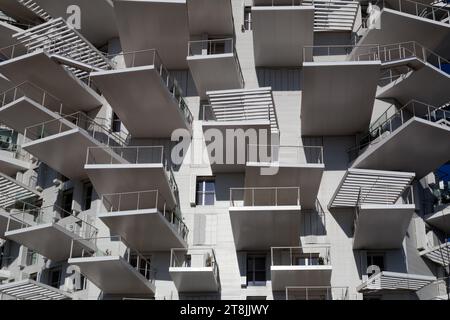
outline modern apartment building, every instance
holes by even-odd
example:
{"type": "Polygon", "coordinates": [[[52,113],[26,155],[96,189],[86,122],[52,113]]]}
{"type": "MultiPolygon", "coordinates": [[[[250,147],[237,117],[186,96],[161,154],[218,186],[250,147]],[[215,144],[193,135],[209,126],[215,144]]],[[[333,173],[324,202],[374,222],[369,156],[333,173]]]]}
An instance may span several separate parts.
{"type": "Polygon", "coordinates": [[[450,248],[450,3],[436,0],[88,0],[0,0],[0,297],[4,300],[122,300],[127,299],[266,300],[449,300],[450,248]]]}

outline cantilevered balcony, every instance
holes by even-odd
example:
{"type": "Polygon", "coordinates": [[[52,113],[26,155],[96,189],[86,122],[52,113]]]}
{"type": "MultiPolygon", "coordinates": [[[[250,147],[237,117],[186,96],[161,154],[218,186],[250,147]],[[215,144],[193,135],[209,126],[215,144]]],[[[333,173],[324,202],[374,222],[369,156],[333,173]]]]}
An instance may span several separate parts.
{"type": "Polygon", "coordinates": [[[286,187],[299,186],[301,193],[300,206],[304,209],[314,209],[323,172],[325,167],[323,161],[323,148],[319,146],[292,146],[274,145],[266,146],[262,145],[248,144],[248,158],[245,169],[245,188],[265,187],[269,186],[274,187],[286,187]]]}
{"type": "Polygon", "coordinates": [[[217,0],[213,1],[207,0],[186,0],[188,17],[189,19],[189,30],[191,35],[213,34],[218,35],[232,35],[234,32],[234,25],[232,5],[231,0],[217,0]]]}
{"type": "Polygon", "coordinates": [[[447,204],[443,204],[435,206],[435,212],[426,216],[426,221],[431,225],[446,233],[446,234],[450,234],[450,203],[445,203],[447,204]]]}
{"type": "Polygon", "coordinates": [[[114,70],[92,72],[90,78],[102,92],[111,105],[113,109],[132,136],[136,138],[141,137],[166,138],[170,137],[173,131],[179,128],[191,130],[193,117],[182,95],[181,89],[173,75],[167,70],[165,65],[155,49],[151,49],[121,54],[115,56],[116,61],[114,70]]]}
{"type": "Polygon", "coordinates": [[[230,189],[230,206],[229,210],[235,245],[237,250],[268,250],[271,246],[292,245],[299,244],[301,224],[300,187],[269,187],[263,188],[259,188],[234,188],[230,189]]]}
{"type": "Polygon", "coordinates": [[[103,147],[91,147],[87,149],[87,156],[85,169],[98,194],[112,194],[129,192],[131,189],[135,192],[153,190],[157,190],[165,200],[168,208],[174,208],[177,203],[177,198],[178,188],[168,159],[163,146],[144,146],[110,147],[105,146],[103,147]]]}
{"type": "Polygon", "coordinates": [[[411,98],[437,106],[443,105],[449,101],[448,93],[444,88],[450,87],[450,75],[447,66],[450,66],[450,62],[427,48],[416,42],[406,42],[392,45],[380,46],[380,58],[382,62],[383,71],[379,83],[379,88],[377,92],[377,98],[389,101],[395,100],[402,104],[406,104],[411,98]]]}
{"type": "Polygon", "coordinates": [[[133,192],[116,194],[102,195],[102,201],[106,211],[100,210],[98,216],[109,228],[112,234],[117,234],[127,241],[132,247],[142,252],[167,251],[175,247],[187,247],[187,243],[188,229],[182,220],[178,208],[171,205],[167,202],[158,190],[151,191],[133,192]]]}
{"type": "Polygon", "coordinates": [[[376,52],[365,54],[373,47],[337,46],[304,46],[303,51],[303,84],[301,114],[301,125],[302,135],[311,136],[336,135],[349,135],[364,131],[370,124],[378,81],[380,76],[381,63],[376,52]],[[352,54],[356,50],[365,50],[360,54],[352,54]]]}
{"type": "Polygon", "coordinates": [[[17,134],[14,130],[7,128],[0,128],[0,171],[8,176],[15,176],[18,171],[25,171],[31,169],[32,165],[30,155],[24,152],[21,147],[17,145],[17,134]]]}
{"type": "Polygon", "coordinates": [[[3,0],[0,5],[0,10],[7,14],[9,17],[13,18],[17,21],[27,25],[31,25],[40,24],[45,21],[47,21],[51,18],[47,12],[46,12],[38,5],[32,0],[3,0]]]}
{"type": "MultiPolygon", "coordinates": [[[[15,40],[11,37],[15,34],[21,31],[22,31],[22,29],[11,24],[3,21],[0,21],[0,47],[5,47],[14,44],[15,40]]],[[[2,59],[0,54],[0,60],[2,59]]],[[[1,9],[1,4],[0,6],[0,11],[1,9]]]]}
{"type": "Polygon", "coordinates": [[[196,247],[198,248],[193,248],[171,249],[171,258],[169,272],[178,292],[183,293],[206,292],[218,292],[220,289],[219,268],[216,259],[214,249],[210,248],[196,247]]]}
{"type": "Polygon", "coordinates": [[[450,280],[449,276],[444,278],[440,278],[419,290],[416,294],[423,300],[446,300],[446,301],[450,300],[450,280]]]}
{"type": "Polygon", "coordinates": [[[349,150],[350,158],[355,160],[352,164],[352,168],[359,168],[383,170],[398,170],[416,172],[416,178],[420,179],[448,161],[448,156],[450,152],[450,146],[447,142],[450,137],[450,112],[442,108],[436,108],[428,104],[413,100],[398,110],[389,110],[378,119],[370,129],[370,133],[361,139],[357,146],[349,150]],[[388,117],[389,113],[394,115],[388,117]]]}
{"type": "Polygon", "coordinates": [[[46,301],[50,301],[71,300],[73,299],[72,295],[66,292],[44,284],[30,279],[25,279],[27,280],[16,281],[2,285],[0,285],[0,300],[30,300],[35,301],[39,300],[46,301]]]}
{"type": "Polygon", "coordinates": [[[42,196],[41,193],[35,190],[35,186],[29,185],[15,179],[4,174],[0,172],[0,208],[7,209],[15,205],[17,201],[22,201],[33,204],[39,202],[42,196]]]}
{"type": "MultiPolygon", "coordinates": [[[[90,147],[98,147],[103,145],[110,146],[124,145],[125,141],[117,134],[112,132],[109,128],[87,117],[84,113],[79,112],[66,116],[60,116],[56,117],[51,120],[26,128],[24,134],[26,142],[22,145],[23,149],[32,154],[52,168],[67,177],[73,179],[83,178],[87,176],[84,167],[86,159],[86,150],[90,147]]],[[[110,154],[114,152],[107,147],[100,149],[105,153],[110,154]]]]}
{"type": "Polygon", "coordinates": [[[379,186],[370,189],[364,188],[360,188],[357,204],[355,211],[353,249],[396,249],[401,248],[416,207],[414,203],[413,188],[409,187],[403,192],[399,199],[392,198],[392,194],[398,190],[389,190],[391,185],[379,186]],[[381,203],[380,199],[384,199],[385,203],[381,203]]]}
{"type": "Polygon", "coordinates": [[[367,293],[406,291],[410,291],[415,292],[435,281],[436,281],[436,277],[413,274],[383,271],[370,276],[370,277],[356,288],[358,292],[367,293]]]}
{"type": "MultiPolygon", "coordinates": [[[[94,250],[84,250],[80,253],[71,250],[70,257],[68,263],[79,267],[82,274],[105,294],[150,296],[153,296],[155,292],[155,272],[152,268],[149,260],[138,251],[129,247],[124,240],[117,236],[92,239],[88,241],[95,241],[97,248],[94,250]]],[[[78,240],[73,240],[72,245],[76,247],[78,240]]]]}
{"type": "Polygon", "coordinates": [[[446,267],[450,265],[450,242],[448,238],[445,243],[439,244],[435,246],[427,248],[424,250],[420,251],[420,256],[424,257],[433,262],[441,266],[446,267]]]}
{"type": "MultiPolygon", "coordinates": [[[[7,229],[5,233],[5,237],[26,247],[54,261],[61,261],[66,260],[69,256],[73,239],[77,239],[92,238],[96,237],[98,230],[92,225],[93,221],[87,216],[81,218],[54,206],[40,208],[21,202],[23,207],[19,209],[11,209],[9,216],[7,229]]],[[[95,243],[87,240],[79,240],[72,249],[79,254],[82,250],[93,250],[95,247],[95,243]]]]}
{"type": "Polygon", "coordinates": [[[24,82],[7,90],[0,94],[0,115],[2,122],[19,133],[24,134],[26,128],[36,124],[45,122],[59,117],[60,114],[72,111],[58,99],[46,91],[29,82],[24,82]]]}
{"type": "Polygon", "coordinates": [[[251,11],[255,62],[256,67],[290,67],[299,66],[302,60],[302,47],[313,44],[314,32],[314,6],[301,0],[277,1],[268,0],[270,1],[255,1],[251,11]]]}
{"type": "Polygon", "coordinates": [[[407,40],[415,40],[431,50],[438,50],[438,54],[448,54],[450,47],[448,44],[448,37],[450,34],[450,14],[448,10],[444,9],[421,2],[417,2],[409,0],[379,0],[375,4],[373,12],[365,19],[363,19],[361,25],[355,27],[356,33],[360,39],[358,45],[377,44],[382,45],[396,43],[407,40]]]}
{"type": "Polygon", "coordinates": [[[324,286],[330,286],[332,267],[330,257],[330,245],[325,246],[293,247],[275,247],[271,248],[271,269],[272,291],[285,291],[287,287],[324,286]]]}
{"type": "MultiPolygon", "coordinates": [[[[164,59],[167,68],[173,70],[187,69],[186,55],[189,38],[189,24],[188,7],[185,0],[146,0],[142,1],[128,0],[121,0],[114,3],[116,22],[120,37],[121,46],[124,52],[131,52],[137,50],[144,50],[150,48],[155,48],[164,59]]],[[[208,2],[207,6],[211,6],[208,2]]]]}
{"type": "Polygon", "coordinates": [[[193,41],[189,41],[187,61],[194,81],[196,85],[197,91],[201,98],[206,98],[206,92],[213,90],[242,89],[245,85],[241,67],[235,47],[233,37],[226,39],[214,39],[193,41]]]}
{"type": "Polygon", "coordinates": [[[313,286],[309,287],[286,287],[286,300],[349,300],[349,296],[348,287],[313,286]]]}

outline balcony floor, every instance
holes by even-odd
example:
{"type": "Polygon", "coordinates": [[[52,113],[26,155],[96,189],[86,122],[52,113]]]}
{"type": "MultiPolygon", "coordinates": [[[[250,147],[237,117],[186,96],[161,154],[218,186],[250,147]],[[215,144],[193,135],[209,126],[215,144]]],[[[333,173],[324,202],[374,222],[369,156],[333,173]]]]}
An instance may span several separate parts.
{"type": "Polygon", "coordinates": [[[155,286],[152,284],[142,275],[122,258],[118,256],[106,256],[102,257],[80,258],[72,258],[68,260],[68,264],[76,265],[80,268],[80,272],[85,276],[106,294],[132,294],[153,296],[155,292],[155,286]]]}
{"type": "Polygon", "coordinates": [[[220,287],[220,286],[214,275],[213,267],[194,268],[190,267],[189,268],[179,267],[172,267],[168,270],[178,292],[184,293],[201,292],[218,292],[220,287]]]}
{"type": "Polygon", "coordinates": [[[357,250],[362,249],[396,249],[401,247],[411,221],[415,209],[415,205],[361,205],[360,212],[357,222],[354,236],[353,249],[357,250]]]}
{"type": "Polygon", "coordinates": [[[402,127],[378,142],[374,143],[359,156],[352,165],[353,168],[375,169],[377,170],[400,171],[416,172],[416,179],[420,179],[440,166],[448,161],[448,157],[450,153],[450,145],[448,142],[450,138],[450,127],[437,124],[418,118],[412,118],[405,123],[402,127]]]}
{"type": "MultiPolygon", "coordinates": [[[[6,232],[5,235],[8,239],[16,242],[56,262],[67,260],[70,256],[72,240],[79,238],[76,234],[71,232],[60,225],[52,223],[39,225],[21,229],[18,229],[6,232]]],[[[73,254],[81,254],[82,250],[95,250],[95,245],[87,241],[78,241],[74,243],[73,254]]]]}
{"type": "Polygon", "coordinates": [[[94,82],[100,89],[107,99],[115,112],[133,137],[155,137],[165,138],[170,137],[172,133],[175,129],[181,128],[190,130],[180,109],[178,103],[169,91],[158,72],[153,66],[131,68],[124,70],[117,70],[101,72],[92,72],[91,77],[94,82]],[[156,113],[159,117],[154,117],[156,113]]]}
{"type": "Polygon", "coordinates": [[[268,250],[273,246],[294,246],[300,244],[301,216],[301,206],[260,206],[258,207],[229,207],[230,216],[236,250],[268,250]]]}
{"type": "Polygon", "coordinates": [[[188,243],[175,231],[173,227],[160,212],[155,209],[149,209],[147,210],[139,210],[103,213],[98,213],[98,218],[104,222],[109,228],[112,234],[119,235],[124,238],[131,247],[141,252],[168,251],[172,248],[186,248],[188,243]]]}
{"type": "Polygon", "coordinates": [[[55,61],[51,56],[40,50],[35,52],[14,58],[0,63],[0,72],[14,83],[18,84],[27,81],[47,91],[54,96],[57,97],[63,101],[66,113],[77,111],[89,111],[99,107],[103,104],[101,97],[85,84],[68,71],[60,64],[55,61]]]}
{"type": "Polygon", "coordinates": [[[331,280],[332,266],[326,265],[316,265],[312,266],[271,266],[271,271],[272,291],[284,291],[286,287],[307,286],[307,287],[316,286],[329,286],[331,280]]]}

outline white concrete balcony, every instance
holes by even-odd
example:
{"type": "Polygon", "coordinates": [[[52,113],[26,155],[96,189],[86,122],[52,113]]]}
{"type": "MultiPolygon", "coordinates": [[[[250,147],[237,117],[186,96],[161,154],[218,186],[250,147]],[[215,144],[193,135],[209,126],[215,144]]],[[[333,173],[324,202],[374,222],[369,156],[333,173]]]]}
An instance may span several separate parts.
{"type": "Polygon", "coordinates": [[[231,0],[217,0],[213,1],[207,0],[186,0],[187,10],[189,21],[189,30],[191,35],[200,35],[204,34],[221,35],[230,35],[234,34],[234,21],[231,0]]]}
{"type": "Polygon", "coordinates": [[[316,286],[312,286],[310,287],[286,287],[286,300],[349,300],[348,287],[340,287],[322,286],[324,287],[316,286]]]}
{"type": "Polygon", "coordinates": [[[0,10],[7,14],[8,16],[13,18],[17,21],[23,23],[27,25],[33,25],[40,24],[45,21],[51,18],[46,12],[35,3],[31,0],[4,0],[0,5],[0,10]]]}
{"type": "Polygon", "coordinates": [[[449,54],[448,37],[450,34],[450,15],[449,11],[426,3],[407,0],[378,0],[375,4],[376,8],[369,15],[366,19],[363,19],[361,24],[355,28],[356,32],[360,39],[358,45],[377,44],[382,45],[401,42],[407,40],[413,39],[431,50],[439,50],[438,53],[443,54],[449,54]]]}
{"type": "Polygon", "coordinates": [[[184,248],[180,249],[176,248],[171,250],[171,258],[169,272],[172,279],[178,292],[182,293],[205,292],[218,292],[220,288],[219,268],[216,259],[214,249],[199,247],[197,248],[184,248]]]}
{"type": "Polygon", "coordinates": [[[23,151],[20,146],[16,144],[17,140],[17,133],[10,129],[4,128],[0,128],[0,171],[8,176],[15,176],[17,172],[21,171],[25,171],[33,168],[30,155],[23,151]]]}
{"type": "Polygon", "coordinates": [[[299,244],[301,225],[300,187],[269,187],[261,188],[234,188],[230,189],[230,206],[229,210],[235,245],[237,250],[268,250],[271,246],[294,245],[299,244]]]}
{"type": "Polygon", "coordinates": [[[445,91],[440,88],[450,86],[450,76],[446,67],[450,62],[432,51],[416,42],[405,42],[391,45],[380,46],[379,56],[382,61],[383,72],[379,81],[379,87],[377,93],[377,98],[389,101],[395,100],[402,104],[406,104],[413,97],[417,100],[426,102],[433,105],[438,106],[448,103],[448,97],[445,91]]]}
{"type": "MultiPolygon", "coordinates": [[[[152,267],[150,261],[138,251],[129,247],[120,236],[113,236],[90,239],[96,243],[96,250],[84,250],[80,253],[75,253],[72,249],[67,263],[78,266],[82,274],[105,294],[150,296],[154,296],[155,292],[155,271],[152,267]]],[[[79,240],[73,240],[72,244],[74,247],[79,240]]]]}
{"type": "MultiPolygon", "coordinates": [[[[52,206],[40,208],[21,202],[21,209],[11,209],[10,212],[5,237],[26,247],[54,261],[68,260],[73,239],[77,239],[92,238],[96,237],[98,230],[93,225],[93,219],[87,216],[82,218],[74,215],[56,206],[52,206]]],[[[95,243],[91,241],[79,240],[73,248],[73,252],[80,252],[87,249],[92,250],[95,248],[95,243]]]]}
{"type": "Polygon", "coordinates": [[[112,194],[129,192],[131,189],[135,192],[153,190],[158,190],[159,194],[165,199],[168,208],[174,208],[177,204],[177,200],[178,188],[168,159],[163,146],[144,146],[110,147],[105,146],[103,147],[91,147],[87,149],[87,156],[86,163],[84,167],[95,189],[98,194],[112,194]]]}
{"type": "Polygon", "coordinates": [[[373,275],[372,275],[365,281],[357,287],[357,291],[365,293],[378,292],[410,291],[415,292],[432,283],[436,281],[436,277],[405,273],[390,272],[386,271],[382,271],[373,275]]]}
{"type": "Polygon", "coordinates": [[[255,60],[256,67],[291,67],[300,66],[302,59],[302,47],[313,45],[314,31],[314,20],[315,10],[314,6],[300,0],[291,1],[255,1],[251,14],[251,27],[253,31],[253,40],[255,60]]]}
{"type": "Polygon", "coordinates": [[[361,188],[355,212],[354,225],[354,230],[353,249],[357,250],[362,249],[396,249],[401,248],[413,215],[416,208],[414,201],[413,188],[408,186],[399,199],[393,199],[391,196],[394,190],[389,190],[392,186],[386,185],[384,191],[382,185],[375,189],[365,190],[361,188]],[[380,203],[379,198],[385,198],[385,204],[380,203]]]}
{"type": "MultiPolygon", "coordinates": [[[[66,116],[59,116],[45,122],[25,128],[25,143],[22,145],[23,149],[32,154],[52,168],[67,177],[73,179],[78,179],[87,177],[84,167],[86,159],[86,150],[90,147],[98,147],[103,145],[110,146],[124,145],[125,141],[117,134],[112,132],[108,127],[91,119],[81,112],[79,112],[66,116]]],[[[113,152],[109,149],[103,147],[104,152],[109,154],[113,152]]]]}
{"type": "Polygon", "coordinates": [[[450,300],[450,282],[449,276],[445,278],[440,278],[419,290],[416,294],[423,300],[446,300],[446,301],[450,300]]]}
{"type": "Polygon", "coordinates": [[[178,207],[174,207],[167,202],[158,190],[134,192],[116,194],[102,195],[102,201],[106,211],[100,210],[97,217],[104,222],[109,228],[112,234],[120,235],[132,247],[142,252],[167,251],[175,247],[187,247],[188,228],[183,221],[178,207]]]}
{"type": "Polygon", "coordinates": [[[364,132],[370,123],[374,104],[378,81],[380,77],[381,62],[374,51],[371,55],[365,53],[373,47],[343,46],[304,46],[303,51],[303,83],[301,117],[301,123],[302,135],[311,136],[336,135],[350,135],[360,132],[364,132]],[[364,50],[359,54],[353,54],[358,50],[364,50]]]}
{"type": "Polygon", "coordinates": [[[238,56],[234,44],[233,37],[226,39],[215,39],[190,41],[188,47],[188,52],[187,61],[199,95],[204,99],[207,97],[206,92],[213,90],[218,90],[239,89],[244,88],[245,84],[238,56]]]}
{"type": "Polygon", "coordinates": [[[323,148],[319,146],[304,146],[262,145],[248,144],[248,150],[249,158],[247,161],[245,169],[245,188],[266,187],[287,187],[298,186],[301,191],[301,195],[300,204],[303,209],[314,209],[320,184],[325,166],[323,162],[323,148]]]}
{"type": "Polygon", "coordinates": [[[306,286],[330,286],[332,267],[330,257],[330,245],[326,246],[292,247],[275,247],[271,248],[271,278],[273,291],[285,291],[287,287],[306,286]]]}
{"type": "Polygon", "coordinates": [[[446,203],[447,204],[442,204],[435,206],[435,212],[426,216],[426,221],[431,225],[448,234],[450,233],[450,204],[446,203]]]}
{"type": "MultiPolygon", "coordinates": [[[[16,41],[11,37],[18,32],[22,31],[22,29],[12,24],[13,22],[14,21],[9,21],[9,23],[4,21],[0,21],[0,47],[5,47],[14,44],[16,41]]],[[[2,60],[1,53],[0,55],[0,60],[2,60]]]]}
{"type": "Polygon", "coordinates": [[[450,152],[450,144],[444,142],[450,138],[450,112],[442,108],[437,108],[422,102],[413,100],[398,110],[387,110],[372,126],[368,135],[362,138],[357,146],[349,150],[350,158],[355,159],[351,166],[355,168],[360,168],[382,170],[396,170],[400,168],[405,171],[414,172],[418,180],[448,161],[448,156],[450,152]]]}
{"type": "Polygon", "coordinates": [[[72,300],[73,296],[67,292],[60,290],[36,281],[29,279],[25,279],[27,280],[16,281],[2,285],[0,285],[0,300],[14,300],[49,301],[72,300]]]}
{"type": "Polygon", "coordinates": [[[421,256],[443,267],[446,267],[450,265],[450,241],[447,239],[445,243],[439,244],[435,246],[426,248],[425,250],[420,251],[420,256],[421,256]]]}
{"type": "Polygon", "coordinates": [[[179,0],[175,1],[171,0],[164,1],[158,0],[145,0],[141,1],[129,0],[121,0],[114,3],[115,18],[120,37],[121,46],[124,52],[132,52],[138,50],[144,50],[150,48],[155,48],[164,59],[167,68],[173,70],[187,69],[186,54],[190,35],[189,32],[189,22],[188,7],[185,0],[179,0]]]}
{"type": "Polygon", "coordinates": [[[167,66],[154,48],[140,51],[128,52],[115,56],[114,70],[92,72],[89,77],[101,91],[111,105],[114,111],[133,137],[152,138],[165,138],[170,137],[173,131],[179,128],[191,130],[193,117],[182,95],[182,91],[172,73],[168,71],[167,66]],[[158,113],[158,117],[153,116],[158,113]]]}

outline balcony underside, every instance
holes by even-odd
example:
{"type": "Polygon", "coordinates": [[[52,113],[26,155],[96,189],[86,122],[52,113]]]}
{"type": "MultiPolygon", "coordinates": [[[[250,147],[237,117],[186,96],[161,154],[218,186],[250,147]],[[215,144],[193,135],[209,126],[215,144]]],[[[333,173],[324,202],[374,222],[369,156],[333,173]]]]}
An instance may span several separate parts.
{"type": "Polygon", "coordinates": [[[90,0],[60,0],[56,1],[52,0],[32,0],[53,17],[67,17],[71,16],[67,12],[69,6],[76,5],[80,8],[82,15],[81,23],[79,32],[91,43],[96,46],[101,46],[111,39],[118,38],[118,32],[115,23],[114,8],[112,1],[106,0],[98,0],[94,1],[90,0]]]}
{"type": "Polygon", "coordinates": [[[32,167],[31,163],[26,161],[20,160],[15,158],[13,153],[5,151],[0,151],[0,172],[1,172],[9,176],[15,176],[15,174],[19,171],[25,171],[31,169],[32,167]]]}
{"type": "Polygon", "coordinates": [[[448,90],[444,89],[450,87],[450,75],[436,68],[431,65],[422,63],[422,67],[419,69],[408,73],[402,77],[383,87],[378,90],[377,95],[377,99],[395,99],[403,105],[407,103],[413,98],[419,101],[430,104],[434,106],[441,106],[449,101],[448,90]]]}
{"type": "Polygon", "coordinates": [[[153,66],[146,66],[119,70],[100,72],[92,72],[91,77],[94,82],[100,89],[118,116],[132,136],[136,138],[143,137],[165,138],[170,137],[173,131],[178,128],[189,129],[184,116],[179,108],[178,103],[169,91],[158,72],[153,66]]]}
{"type": "Polygon", "coordinates": [[[187,5],[189,21],[189,29],[191,35],[200,35],[204,34],[221,35],[232,35],[234,31],[232,9],[231,0],[218,0],[214,1],[208,0],[187,0],[187,5]]]}
{"type": "Polygon", "coordinates": [[[88,147],[97,147],[101,144],[89,136],[89,135],[78,128],[75,128],[70,130],[44,138],[34,141],[28,142],[23,144],[23,149],[33,155],[53,169],[71,179],[81,179],[87,177],[86,171],[84,169],[84,165],[86,161],[86,154],[88,147]]]}
{"type": "MultiPolygon", "coordinates": [[[[23,30],[8,23],[1,21],[0,22],[0,48],[4,48],[8,46],[13,45],[16,41],[16,40],[12,38],[13,34],[23,31],[23,30]]],[[[24,47],[22,51],[25,51],[24,47]]],[[[1,11],[1,7],[0,5],[0,9],[1,11]]],[[[20,49],[20,47],[16,49],[20,49]]]]}
{"type": "MultiPolygon", "coordinates": [[[[66,260],[70,257],[71,245],[73,239],[80,238],[74,233],[69,231],[63,226],[51,223],[41,225],[20,229],[18,229],[6,232],[5,235],[8,239],[18,243],[54,261],[61,261],[66,260]]],[[[73,254],[81,254],[82,250],[95,250],[95,245],[87,241],[82,240],[75,242],[74,241],[73,254]]]]}
{"type": "Polygon", "coordinates": [[[450,242],[446,242],[446,243],[428,249],[420,252],[420,256],[421,256],[425,257],[433,262],[442,266],[445,267],[449,266],[450,262],[450,242]]]}
{"type": "Polygon", "coordinates": [[[0,116],[2,123],[15,130],[23,134],[25,130],[25,128],[57,118],[59,116],[28,97],[22,97],[0,108],[0,116]]]}
{"type": "Polygon", "coordinates": [[[38,15],[21,4],[16,0],[2,0],[0,6],[0,10],[4,12],[7,16],[11,17],[20,22],[27,23],[33,22],[33,21],[37,22],[41,21],[38,15]]]}
{"type": "Polygon", "coordinates": [[[89,111],[99,107],[102,105],[101,97],[85,84],[73,75],[57,62],[52,57],[41,51],[32,53],[17,57],[0,63],[0,72],[16,84],[22,83],[27,81],[45,90],[63,101],[66,113],[73,111],[89,111]]]}
{"type": "Polygon", "coordinates": [[[245,170],[245,188],[258,187],[300,187],[300,204],[303,209],[314,209],[320,184],[325,166],[322,164],[287,165],[281,164],[265,163],[247,162],[245,170]]]}
{"type": "Polygon", "coordinates": [[[119,32],[122,49],[125,52],[130,52],[152,48],[156,49],[161,57],[163,57],[165,66],[169,69],[187,69],[186,56],[188,49],[189,34],[188,17],[186,1],[166,1],[148,0],[142,1],[124,0],[122,1],[115,1],[114,6],[116,21],[119,32]]]}
{"type": "Polygon", "coordinates": [[[228,53],[224,54],[205,55],[187,56],[187,62],[198,92],[198,93],[202,99],[207,99],[206,92],[213,90],[241,89],[243,83],[239,69],[240,67],[233,53],[228,53]]]}
{"type": "Polygon", "coordinates": [[[213,267],[203,267],[199,268],[187,267],[188,268],[180,267],[170,267],[169,270],[170,275],[176,287],[178,292],[184,293],[203,292],[218,292],[220,287],[220,286],[215,276],[213,267]]]}
{"type": "Polygon", "coordinates": [[[270,145],[271,141],[271,125],[269,120],[243,120],[241,121],[203,121],[202,128],[204,133],[210,130],[218,130],[224,138],[224,143],[218,147],[222,146],[223,161],[214,159],[208,151],[208,155],[210,158],[211,169],[213,173],[240,172],[245,172],[246,161],[248,157],[248,152],[249,138],[244,140],[246,133],[250,135],[250,131],[255,133],[258,141],[250,143],[260,143],[266,145],[270,145]],[[226,161],[227,153],[230,158],[232,156],[226,151],[230,146],[234,146],[233,150],[234,156],[233,161],[226,161]],[[227,132],[236,133],[236,137],[241,137],[243,142],[239,143],[239,139],[230,137],[231,142],[227,140],[227,132]],[[239,161],[237,155],[243,153],[245,156],[243,161],[239,161]],[[264,142],[260,140],[260,133],[267,138],[264,142]],[[268,134],[263,135],[264,132],[268,134]]]}
{"type": "Polygon", "coordinates": [[[258,207],[230,207],[229,211],[236,250],[268,250],[273,246],[292,246],[299,245],[300,241],[301,219],[301,206],[286,206],[282,207],[270,206],[260,206],[258,207]]]}
{"type": "Polygon", "coordinates": [[[68,260],[68,264],[76,265],[80,268],[80,272],[96,286],[106,294],[132,294],[153,296],[155,292],[155,286],[152,284],[142,275],[122,258],[118,256],[106,256],[102,257],[78,258],[72,258],[68,260]]]}
{"type": "Polygon", "coordinates": [[[353,249],[396,249],[401,247],[415,209],[415,205],[361,205],[359,216],[356,223],[354,236],[353,249]]]}
{"type": "Polygon", "coordinates": [[[119,235],[124,238],[131,247],[141,252],[168,251],[172,248],[178,248],[187,247],[187,244],[181,236],[177,233],[175,229],[159,211],[155,209],[150,209],[146,210],[142,210],[102,213],[98,214],[98,218],[104,222],[109,228],[112,234],[119,235]]]}
{"type": "MultiPolygon", "coordinates": [[[[377,44],[382,45],[400,43],[406,41],[414,40],[430,50],[434,51],[444,45],[450,35],[450,24],[438,22],[432,20],[385,8],[381,11],[381,15],[379,18],[381,22],[381,29],[369,29],[366,35],[359,41],[358,45],[364,45],[377,44]]],[[[445,56],[448,52],[436,52],[445,56]]]]}
{"type": "Polygon", "coordinates": [[[252,7],[252,22],[255,63],[256,67],[289,67],[300,66],[303,60],[303,47],[313,45],[314,31],[314,6],[268,6],[266,7],[252,7]]]}
{"type": "Polygon", "coordinates": [[[438,209],[435,213],[428,216],[427,215],[426,221],[430,224],[436,227],[447,234],[450,234],[450,204],[447,204],[438,209]]]}
{"type": "Polygon", "coordinates": [[[3,295],[22,300],[71,300],[72,296],[67,293],[63,291],[44,284],[30,279],[25,279],[27,280],[16,281],[2,285],[0,287],[0,295],[3,295]]]}
{"type": "Polygon", "coordinates": [[[176,203],[175,197],[169,183],[167,174],[162,164],[125,164],[111,165],[107,164],[103,165],[88,164],[84,167],[95,189],[98,194],[110,194],[154,190],[158,190],[167,202],[167,207],[174,207],[176,203]]]}
{"type": "Polygon", "coordinates": [[[316,265],[312,266],[271,266],[271,271],[272,291],[284,291],[286,287],[307,286],[329,286],[331,280],[332,266],[327,265],[323,266],[316,265]]]}
{"type": "Polygon", "coordinates": [[[358,292],[390,292],[398,290],[399,291],[417,291],[429,284],[436,281],[436,277],[425,276],[421,275],[414,274],[391,272],[383,271],[371,277],[356,288],[358,292]]]}
{"type": "Polygon", "coordinates": [[[370,124],[378,80],[380,76],[380,62],[374,61],[372,62],[315,62],[303,64],[303,87],[301,114],[301,127],[302,135],[312,136],[335,135],[349,135],[366,130],[370,124]]]}
{"type": "Polygon", "coordinates": [[[403,126],[377,143],[374,143],[359,156],[351,166],[357,168],[415,172],[418,180],[438,168],[443,164],[447,162],[450,154],[450,127],[434,123],[418,118],[412,118],[406,122],[403,126]]]}

